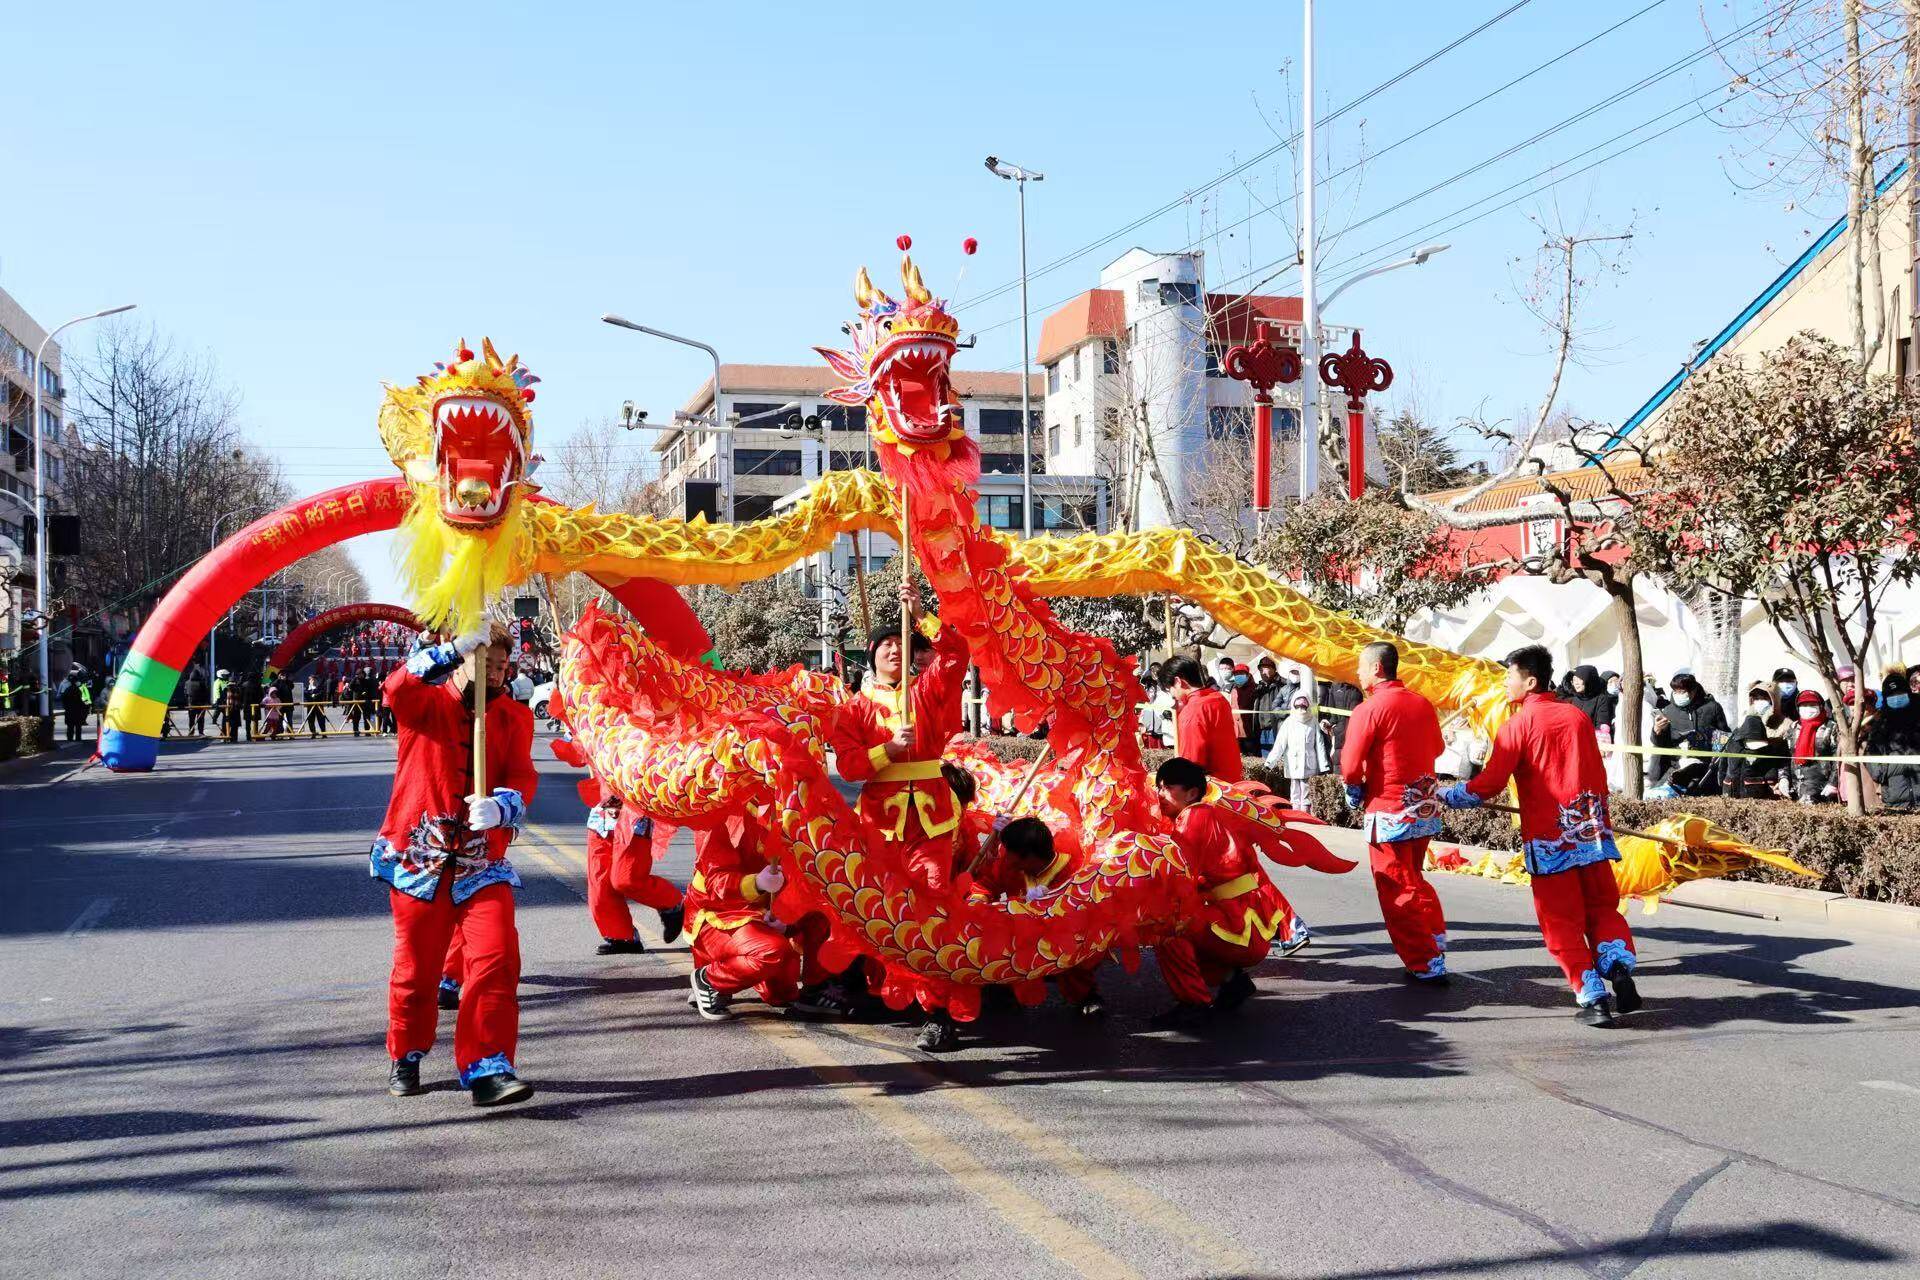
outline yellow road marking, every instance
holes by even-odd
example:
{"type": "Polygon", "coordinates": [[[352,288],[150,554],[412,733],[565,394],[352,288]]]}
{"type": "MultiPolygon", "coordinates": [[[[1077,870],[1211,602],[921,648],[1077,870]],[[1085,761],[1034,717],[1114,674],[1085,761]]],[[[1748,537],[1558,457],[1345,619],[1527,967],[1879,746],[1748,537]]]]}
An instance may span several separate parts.
{"type": "MultiPolygon", "coordinates": [[[[984,1166],[962,1147],[897,1100],[875,1090],[857,1071],[791,1023],[742,1018],[740,1024],[775,1045],[790,1060],[813,1071],[823,1082],[859,1090],[844,1095],[849,1103],[864,1112],[1069,1267],[1087,1276],[1130,1277],[1139,1273],[1035,1198],[984,1166]]],[[[1245,1273],[1259,1270],[1259,1260],[1218,1238],[1218,1234],[1119,1172],[1096,1161],[1001,1104],[947,1080],[905,1054],[898,1046],[854,1023],[838,1027],[845,1036],[898,1057],[948,1104],[1014,1140],[1048,1165],[1109,1201],[1127,1217],[1151,1224],[1218,1270],[1245,1273]]],[[[551,829],[531,823],[524,829],[571,863],[567,850],[551,829]]],[[[663,961],[685,974],[693,969],[684,952],[656,952],[663,961]]],[[[535,856],[557,872],[562,866],[544,851],[533,849],[535,856]]],[[[584,872],[584,861],[571,868],[576,875],[584,872]]]]}

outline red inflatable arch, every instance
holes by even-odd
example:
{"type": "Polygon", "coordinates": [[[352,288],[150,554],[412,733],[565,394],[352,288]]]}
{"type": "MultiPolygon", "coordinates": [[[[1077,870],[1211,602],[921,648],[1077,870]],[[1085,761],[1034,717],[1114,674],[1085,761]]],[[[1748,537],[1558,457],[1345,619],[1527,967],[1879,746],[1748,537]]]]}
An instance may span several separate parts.
{"type": "MultiPolygon", "coordinates": [[[[113,688],[99,745],[99,759],[116,771],[147,771],[155,764],[166,709],[187,662],[214,622],[259,583],[310,553],[361,535],[397,528],[412,498],[405,479],[394,477],[343,486],[289,505],[238,531],[190,569],[164,598],[137,635],[113,688]]],[[[710,636],[676,589],[652,579],[631,579],[616,583],[595,579],[666,648],[683,658],[698,659],[711,647],[710,636]]]]}
{"type": "Polygon", "coordinates": [[[396,605],[366,602],[341,606],[319,613],[293,629],[271,655],[267,664],[270,672],[276,673],[286,669],[316,640],[336,630],[361,623],[379,621],[392,622],[416,633],[423,629],[410,610],[396,605]]]}

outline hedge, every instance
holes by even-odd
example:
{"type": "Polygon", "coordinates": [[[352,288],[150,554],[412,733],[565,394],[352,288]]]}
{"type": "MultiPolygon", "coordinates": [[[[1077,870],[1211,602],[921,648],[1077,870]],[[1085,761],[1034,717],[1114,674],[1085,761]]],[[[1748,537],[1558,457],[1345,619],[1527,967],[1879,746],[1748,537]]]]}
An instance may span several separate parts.
{"type": "Polygon", "coordinates": [[[23,744],[31,741],[30,726],[32,722],[28,718],[12,717],[0,718],[0,761],[13,759],[20,754],[23,744]]]}
{"type": "MultiPolygon", "coordinates": [[[[1689,813],[1708,819],[1762,848],[1781,848],[1802,864],[1822,874],[1818,883],[1762,865],[1729,877],[1838,892],[1852,898],[1920,906],[1920,816],[1882,815],[1854,817],[1837,803],[1808,807],[1789,801],[1702,797],[1669,801],[1635,801],[1616,796],[1611,801],[1616,825],[1644,829],[1674,814],[1689,813]]],[[[1448,810],[1444,815],[1441,841],[1510,852],[1518,848],[1518,832],[1509,816],[1477,810],[1448,810]]],[[[1349,809],[1338,777],[1328,774],[1313,780],[1313,812],[1335,826],[1358,827],[1358,815],[1349,809]]],[[[1033,759],[1045,743],[1028,739],[994,737],[987,744],[1005,758],[1033,759]]],[[[1254,758],[1247,758],[1247,775],[1285,796],[1287,780],[1254,758]]],[[[1144,751],[1149,772],[1172,753],[1144,751]]]]}

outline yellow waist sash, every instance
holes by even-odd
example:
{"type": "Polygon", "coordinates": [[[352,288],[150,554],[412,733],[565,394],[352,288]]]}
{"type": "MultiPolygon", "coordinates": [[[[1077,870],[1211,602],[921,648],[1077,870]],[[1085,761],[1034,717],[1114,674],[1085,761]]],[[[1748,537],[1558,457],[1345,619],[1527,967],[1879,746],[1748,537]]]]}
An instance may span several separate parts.
{"type": "Polygon", "coordinates": [[[1205,896],[1211,901],[1224,901],[1241,896],[1254,890],[1258,883],[1257,873],[1249,872],[1205,891],[1205,896]]]}
{"type": "Polygon", "coordinates": [[[875,773],[874,780],[884,782],[904,782],[928,780],[942,776],[942,760],[935,759],[926,761],[906,761],[889,764],[875,773]]]}

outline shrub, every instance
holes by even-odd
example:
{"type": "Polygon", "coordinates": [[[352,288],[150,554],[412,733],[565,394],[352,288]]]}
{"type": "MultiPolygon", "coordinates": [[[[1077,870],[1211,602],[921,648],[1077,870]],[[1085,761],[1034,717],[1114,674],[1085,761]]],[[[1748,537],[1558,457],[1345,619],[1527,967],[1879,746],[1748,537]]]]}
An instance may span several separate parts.
{"type": "Polygon", "coordinates": [[[26,739],[28,721],[18,718],[0,718],[0,760],[12,759],[20,753],[22,744],[26,739]]]}

